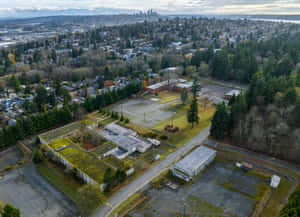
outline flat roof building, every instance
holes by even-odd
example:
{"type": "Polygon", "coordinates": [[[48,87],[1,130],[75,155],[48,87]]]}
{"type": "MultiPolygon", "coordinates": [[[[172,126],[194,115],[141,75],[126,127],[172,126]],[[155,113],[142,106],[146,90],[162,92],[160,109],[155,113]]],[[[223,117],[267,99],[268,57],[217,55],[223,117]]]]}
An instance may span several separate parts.
{"type": "Polygon", "coordinates": [[[171,168],[173,175],[177,176],[177,177],[186,181],[190,181],[191,179],[197,175],[209,164],[215,159],[216,155],[216,151],[210,148],[208,148],[204,146],[200,146],[193,151],[188,155],[181,160],[174,164],[171,168]]]}
{"type": "Polygon", "coordinates": [[[121,159],[127,156],[136,151],[143,153],[152,146],[152,144],[138,137],[136,132],[130,129],[126,128],[114,123],[107,125],[101,133],[104,138],[108,140],[113,142],[119,146],[118,150],[116,150],[115,155],[117,158],[121,159]]]}

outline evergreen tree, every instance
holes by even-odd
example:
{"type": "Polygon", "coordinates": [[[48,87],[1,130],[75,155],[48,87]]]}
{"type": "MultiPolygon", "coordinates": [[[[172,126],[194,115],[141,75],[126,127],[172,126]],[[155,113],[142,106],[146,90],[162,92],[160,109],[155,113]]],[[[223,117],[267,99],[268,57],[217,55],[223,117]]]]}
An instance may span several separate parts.
{"type": "Polygon", "coordinates": [[[193,84],[192,91],[193,95],[193,99],[189,109],[188,112],[187,116],[188,122],[192,124],[192,128],[194,127],[194,123],[199,123],[198,108],[197,96],[197,92],[200,88],[200,87],[197,80],[195,80],[193,84]]]}
{"type": "Polygon", "coordinates": [[[225,135],[227,131],[228,133],[230,118],[229,114],[227,111],[226,107],[224,103],[218,104],[216,112],[212,120],[212,123],[210,131],[210,135],[215,138],[218,139],[223,139],[225,135]]]}
{"type": "Polygon", "coordinates": [[[3,209],[2,217],[21,217],[21,215],[20,210],[16,208],[9,204],[6,204],[3,209]]]}
{"type": "Polygon", "coordinates": [[[10,86],[15,89],[16,93],[17,92],[21,91],[21,85],[19,79],[14,75],[13,74],[10,78],[9,82],[9,86],[10,86]]]}

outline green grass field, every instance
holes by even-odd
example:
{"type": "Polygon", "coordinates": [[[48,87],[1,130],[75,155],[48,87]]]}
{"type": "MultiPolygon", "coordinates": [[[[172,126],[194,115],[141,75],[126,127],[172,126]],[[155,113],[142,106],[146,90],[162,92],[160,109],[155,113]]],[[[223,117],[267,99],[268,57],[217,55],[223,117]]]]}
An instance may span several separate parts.
{"type": "Polygon", "coordinates": [[[268,203],[264,209],[261,215],[263,217],[273,217],[278,216],[278,215],[280,211],[283,206],[281,203],[287,194],[290,188],[291,188],[291,184],[287,179],[283,178],[282,177],[279,187],[276,189],[274,191],[268,203]]]}
{"type": "Polygon", "coordinates": [[[175,92],[163,91],[158,94],[159,102],[162,103],[167,103],[175,100],[180,99],[180,93],[175,92]]]}
{"type": "Polygon", "coordinates": [[[64,169],[60,166],[49,162],[49,161],[46,160],[42,163],[37,165],[37,169],[40,174],[53,185],[68,196],[71,200],[77,203],[78,197],[78,189],[82,187],[84,184],[83,182],[79,180],[74,178],[72,175],[65,173],[64,169]]]}
{"type": "Polygon", "coordinates": [[[173,125],[179,127],[180,131],[178,133],[174,134],[168,134],[170,138],[169,141],[170,143],[175,145],[179,147],[188,141],[195,136],[202,130],[208,127],[215,112],[215,108],[207,107],[205,107],[201,105],[198,106],[199,118],[199,124],[195,124],[194,128],[191,128],[191,124],[187,122],[187,112],[189,108],[189,104],[185,105],[183,105],[180,103],[174,103],[167,109],[176,112],[175,115],[170,118],[166,120],[161,122],[154,127],[155,130],[164,131],[165,126],[172,123],[173,121],[173,125]]]}

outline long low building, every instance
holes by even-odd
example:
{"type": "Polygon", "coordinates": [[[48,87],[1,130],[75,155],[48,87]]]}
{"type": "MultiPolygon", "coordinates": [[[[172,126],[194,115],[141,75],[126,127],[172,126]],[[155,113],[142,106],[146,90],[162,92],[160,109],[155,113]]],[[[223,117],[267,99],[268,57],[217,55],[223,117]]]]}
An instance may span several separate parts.
{"type": "Polygon", "coordinates": [[[175,176],[188,182],[189,181],[194,177],[200,173],[203,169],[215,159],[216,155],[216,151],[210,148],[208,148],[204,146],[200,146],[193,151],[181,160],[174,164],[171,168],[171,170],[175,176]]]}

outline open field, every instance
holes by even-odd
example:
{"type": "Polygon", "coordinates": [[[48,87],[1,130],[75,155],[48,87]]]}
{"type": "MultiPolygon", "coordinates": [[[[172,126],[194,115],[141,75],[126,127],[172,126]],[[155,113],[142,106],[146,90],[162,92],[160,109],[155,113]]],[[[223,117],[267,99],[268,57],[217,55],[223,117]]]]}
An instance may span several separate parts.
{"type": "Polygon", "coordinates": [[[84,184],[82,180],[76,179],[72,175],[65,172],[63,167],[59,164],[56,164],[47,160],[46,160],[42,163],[37,165],[37,170],[39,173],[41,175],[50,183],[64,193],[75,203],[77,202],[79,196],[78,195],[78,191],[84,184]]]}
{"type": "Polygon", "coordinates": [[[129,216],[135,217],[152,216],[162,216],[166,217],[183,216],[184,205],[185,203],[186,216],[200,217],[227,216],[234,216],[241,217],[250,216],[257,202],[257,196],[264,193],[268,185],[268,179],[265,179],[249,174],[243,172],[234,168],[233,164],[216,161],[210,166],[198,177],[191,183],[180,187],[178,190],[171,190],[166,187],[159,189],[152,188],[146,192],[148,199],[129,212],[129,216]]]}
{"type": "MultiPolygon", "coordinates": [[[[182,145],[202,130],[206,128],[209,124],[214,114],[215,109],[211,107],[205,107],[200,104],[198,108],[200,121],[198,125],[195,125],[192,130],[191,125],[187,121],[187,112],[189,108],[189,102],[184,105],[181,102],[178,98],[174,100],[163,103],[156,101],[150,100],[156,97],[156,96],[151,95],[144,98],[135,99],[131,99],[128,101],[113,105],[111,109],[118,112],[123,112],[125,117],[130,117],[131,123],[125,125],[143,134],[147,132],[151,132],[152,129],[163,134],[167,134],[169,137],[168,143],[179,146],[182,145]],[[165,126],[172,123],[174,126],[178,126],[181,130],[175,134],[168,133],[164,131],[165,126]]],[[[172,98],[172,94],[178,97],[178,93],[168,93],[164,91],[157,96],[163,95],[168,98],[172,98]]]]}
{"type": "Polygon", "coordinates": [[[262,217],[273,217],[278,215],[280,211],[283,207],[282,201],[286,196],[288,194],[289,190],[292,186],[292,185],[287,179],[283,178],[281,180],[280,186],[279,184],[278,189],[274,190],[269,201],[264,209],[261,214],[262,217]]]}
{"type": "Polygon", "coordinates": [[[210,123],[213,116],[215,112],[215,108],[209,107],[205,107],[201,105],[198,106],[199,118],[199,124],[195,124],[193,129],[190,123],[188,123],[187,118],[187,112],[189,108],[189,105],[183,105],[180,103],[174,103],[168,107],[168,109],[175,112],[174,116],[166,120],[161,122],[154,127],[154,129],[161,131],[163,131],[165,126],[169,124],[173,123],[173,125],[179,127],[180,131],[174,134],[170,133],[167,133],[169,137],[169,138],[168,142],[179,147],[185,143],[200,132],[202,130],[206,128],[210,123]]]}
{"type": "Polygon", "coordinates": [[[76,207],[67,197],[57,190],[40,176],[37,172],[35,168],[30,164],[25,167],[13,170],[6,174],[3,179],[0,180],[0,199],[5,203],[9,203],[21,209],[22,217],[71,217],[78,216],[76,207]]]}

